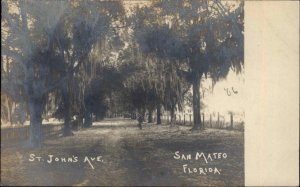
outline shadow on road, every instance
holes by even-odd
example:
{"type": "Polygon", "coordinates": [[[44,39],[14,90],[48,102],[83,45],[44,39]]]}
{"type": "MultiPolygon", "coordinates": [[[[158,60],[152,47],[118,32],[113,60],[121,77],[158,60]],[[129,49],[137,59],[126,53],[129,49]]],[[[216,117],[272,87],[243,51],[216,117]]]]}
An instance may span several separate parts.
{"type": "Polygon", "coordinates": [[[47,139],[41,149],[33,150],[23,148],[19,146],[6,148],[1,148],[1,176],[2,184],[11,185],[53,185],[57,186],[66,185],[147,185],[145,186],[154,185],[215,185],[220,186],[244,185],[244,136],[242,132],[219,130],[210,129],[202,132],[191,132],[188,127],[171,128],[165,125],[159,126],[152,124],[145,124],[143,130],[139,130],[136,126],[136,120],[120,119],[111,119],[99,122],[95,122],[92,127],[81,131],[76,131],[73,136],[47,139]],[[182,164],[188,164],[197,167],[204,167],[203,163],[188,161],[176,160],[173,158],[175,150],[186,154],[198,152],[210,153],[219,152],[225,152],[229,155],[227,161],[216,161],[206,166],[213,166],[220,167],[224,172],[220,175],[209,175],[189,174],[183,173],[182,164]],[[34,154],[46,159],[51,155],[60,159],[74,156],[78,157],[78,162],[65,163],[60,161],[50,163],[44,162],[29,162],[30,154],[34,154]],[[88,162],[83,162],[85,157],[96,157],[100,155],[103,159],[103,162],[92,162],[93,169],[88,162]]]}

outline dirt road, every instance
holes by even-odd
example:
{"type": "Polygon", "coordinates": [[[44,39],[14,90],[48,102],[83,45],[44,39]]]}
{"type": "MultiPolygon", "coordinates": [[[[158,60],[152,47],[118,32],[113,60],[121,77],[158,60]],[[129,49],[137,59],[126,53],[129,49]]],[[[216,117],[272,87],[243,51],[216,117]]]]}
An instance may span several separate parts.
{"type": "Polygon", "coordinates": [[[190,127],[179,127],[171,128],[166,125],[145,124],[141,131],[136,126],[136,121],[124,119],[112,119],[99,122],[95,122],[91,128],[74,132],[75,136],[67,137],[58,137],[46,140],[42,149],[31,150],[21,146],[23,145],[2,146],[1,155],[1,185],[10,185],[92,185],[231,185],[244,185],[244,136],[243,132],[212,129],[207,129],[201,132],[189,132],[190,127]],[[210,172],[210,167],[215,171],[210,172]],[[195,159],[197,152],[199,157],[195,159]]]}

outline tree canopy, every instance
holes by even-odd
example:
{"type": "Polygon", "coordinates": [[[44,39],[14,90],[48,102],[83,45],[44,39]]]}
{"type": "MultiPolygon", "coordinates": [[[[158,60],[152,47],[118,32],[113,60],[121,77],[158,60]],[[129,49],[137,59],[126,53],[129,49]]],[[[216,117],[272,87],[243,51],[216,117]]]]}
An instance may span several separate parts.
{"type": "Polygon", "coordinates": [[[218,81],[225,78],[231,69],[240,74],[243,68],[244,33],[243,29],[244,17],[243,2],[224,3],[219,0],[210,1],[206,0],[160,0],[150,1],[144,6],[134,6],[129,9],[123,1],[85,1],[81,0],[71,1],[32,1],[20,1],[2,0],[1,39],[1,74],[1,79],[1,98],[7,98],[10,102],[6,103],[5,115],[11,115],[11,102],[22,103],[30,119],[30,141],[33,146],[40,146],[42,141],[41,127],[43,111],[47,110],[48,103],[54,98],[55,102],[51,102],[56,111],[55,116],[64,119],[64,136],[71,135],[72,116],[77,115],[81,126],[88,127],[92,125],[93,114],[100,120],[114,106],[118,105],[119,110],[132,113],[137,112],[144,117],[147,110],[151,117],[153,112],[157,110],[157,123],[160,123],[161,108],[171,113],[171,125],[175,125],[175,110],[181,111],[192,86],[192,101],[194,121],[194,129],[203,129],[200,113],[202,107],[200,99],[200,85],[201,79],[210,77],[214,84],[218,81]]]}

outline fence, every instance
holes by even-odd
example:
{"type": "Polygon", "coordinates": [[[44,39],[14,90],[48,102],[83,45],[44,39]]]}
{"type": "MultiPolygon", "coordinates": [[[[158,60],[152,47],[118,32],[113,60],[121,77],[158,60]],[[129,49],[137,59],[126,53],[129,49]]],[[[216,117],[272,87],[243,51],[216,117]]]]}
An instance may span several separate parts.
{"type": "MultiPolygon", "coordinates": [[[[24,126],[10,127],[5,128],[1,128],[1,141],[18,141],[27,140],[29,137],[30,132],[29,125],[24,126]]],[[[46,124],[47,125],[42,125],[42,132],[44,137],[49,137],[57,134],[61,132],[62,128],[62,124],[58,125],[46,124]]]]}
{"type": "MultiPolygon", "coordinates": [[[[242,120],[244,117],[237,114],[231,113],[225,114],[227,115],[222,115],[219,113],[208,114],[202,113],[201,116],[201,121],[205,128],[229,129],[241,130],[242,132],[244,129],[244,121],[242,120]]],[[[193,125],[193,114],[191,113],[177,113],[176,115],[175,113],[176,124],[180,125],[191,126],[193,125]]],[[[121,114],[115,114],[107,116],[106,117],[114,118],[118,117],[122,117],[136,119],[136,116],[137,117],[135,113],[125,115],[121,114]]],[[[164,113],[162,114],[161,115],[161,120],[164,124],[165,123],[169,124],[171,120],[169,113],[164,113]]],[[[152,118],[155,123],[156,120],[156,112],[153,112],[153,114],[152,118]]],[[[146,123],[148,120],[148,113],[146,113],[144,120],[146,123]]]]}
{"type": "MultiPolygon", "coordinates": [[[[244,121],[239,119],[238,121],[237,117],[238,116],[231,113],[227,116],[229,120],[226,120],[226,116],[224,115],[220,115],[218,112],[218,115],[208,114],[201,113],[201,121],[206,128],[228,129],[244,130],[244,121]]],[[[193,124],[193,115],[191,114],[176,114],[175,116],[176,124],[181,125],[192,126],[193,124]]],[[[170,115],[164,114],[161,117],[162,122],[169,123],[171,119],[170,115]]],[[[154,120],[156,120],[156,116],[154,116],[154,120]]]]}

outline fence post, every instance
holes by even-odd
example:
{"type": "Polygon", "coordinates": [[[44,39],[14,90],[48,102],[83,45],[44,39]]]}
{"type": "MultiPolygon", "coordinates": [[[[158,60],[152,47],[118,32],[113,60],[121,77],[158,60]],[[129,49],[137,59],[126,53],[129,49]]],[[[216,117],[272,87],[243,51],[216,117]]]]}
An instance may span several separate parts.
{"type": "Polygon", "coordinates": [[[185,124],[185,113],[183,117],[184,117],[184,126],[185,124]]]}
{"type": "Polygon", "coordinates": [[[204,113],[202,113],[203,121],[203,127],[205,127],[205,118],[204,113]]]}
{"type": "Polygon", "coordinates": [[[15,126],[12,130],[12,139],[15,139],[15,126]]]}
{"type": "Polygon", "coordinates": [[[210,128],[212,128],[212,115],[210,113],[210,128]]]}
{"type": "Polygon", "coordinates": [[[191,115],[191,114],[189,115],[190,119],[190,123],[192,126],[191,115]]]}
{"type": "Polygon", "coordinates": [[[231,128],[233,131],[233,113],[230,113],[230,118],[231,128]]]}
{"type": "Polygon", "coordinates": [[[220,124],[219,115],[219,111],[218,113],[218,117],[217,122],[218,126],[217,124],[218,128],[220,128],[220,124]]]}

